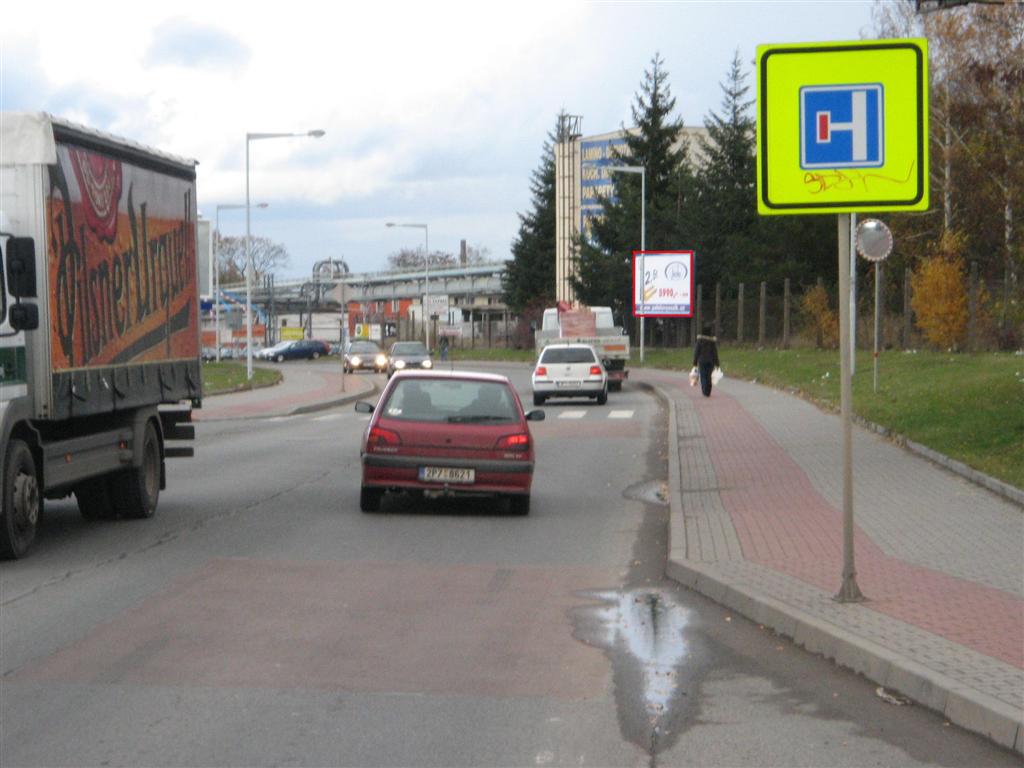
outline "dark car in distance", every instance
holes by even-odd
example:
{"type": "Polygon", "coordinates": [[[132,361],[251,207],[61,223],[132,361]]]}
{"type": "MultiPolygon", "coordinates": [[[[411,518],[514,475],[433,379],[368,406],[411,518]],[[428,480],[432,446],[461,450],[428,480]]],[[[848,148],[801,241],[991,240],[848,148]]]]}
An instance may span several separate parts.
{"type": "Polygon", "coordinates": [[[387,374],[389,378],[396,372],[402,370],[425,369],[432,369],[433,362],[429,351],[423,343],[418,341],[397,342],[392,345],[388,355],[387,374]]]}
{"type": "Polygon", "coordinates": [[[342,358],[344,373],[351,373],[358,370],[371,370],[381,373],[386,371],[388,364],[387,356],[376,342],[361,339],[351,341],[346,349],[342,358]]]}
{"type": "Polygon", "coordinates": [[[310,339],[306,339],[280,343],[272,348],[267,349],[262,357],[275,362],[282,362],[288,360],[315,360],[329,353],[329,345],[322,341],[310,339]]]}
{"type": "Polygon", "coordinates": [[[518,395],[507,377],[494,374],[460,371],[419,371],[400,371],[390,379],[376,406],[364,401],[356,403],[356,411],[372,414],[361,444],[362,476],[359,508],[366,513],[378,510],[385,492],[406,492],[430,497],[451,496],[492,496],[509,498],[512,514],[528,515],[535,459],[534,442],[527,422],[544,420],[542,409],[525,413],[518,395]]]}

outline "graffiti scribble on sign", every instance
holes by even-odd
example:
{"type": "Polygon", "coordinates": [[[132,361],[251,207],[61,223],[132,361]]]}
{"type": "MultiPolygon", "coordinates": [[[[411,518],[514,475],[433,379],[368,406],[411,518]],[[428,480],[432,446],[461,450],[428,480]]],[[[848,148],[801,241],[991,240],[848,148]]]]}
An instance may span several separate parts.
{"type": "Polygon", "coordinates": [[[905,179],[872,172],[865,172],[855,169],[836,169],[824,172],[809,171],[804,173],[804,183],[812,194],[818,194],[834,190],[850,191],[858,188],[865,192],[870,191],[869,182],[876,181],[899,184],[907,184],[913,175],[914,163],[911,164],[905,179]]]}

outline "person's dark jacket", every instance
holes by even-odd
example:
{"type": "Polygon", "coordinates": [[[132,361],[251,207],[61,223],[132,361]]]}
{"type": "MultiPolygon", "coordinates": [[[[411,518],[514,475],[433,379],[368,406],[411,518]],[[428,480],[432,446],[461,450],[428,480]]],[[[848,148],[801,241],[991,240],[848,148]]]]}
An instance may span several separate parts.
{"type": "Polygon", "coordinates": [[[704,364],[710,364],[714,367],[720,367],[716,337],[703,335],[698,335],[696,344],[694,349],[693,366],[698,366],[704,364]]]}

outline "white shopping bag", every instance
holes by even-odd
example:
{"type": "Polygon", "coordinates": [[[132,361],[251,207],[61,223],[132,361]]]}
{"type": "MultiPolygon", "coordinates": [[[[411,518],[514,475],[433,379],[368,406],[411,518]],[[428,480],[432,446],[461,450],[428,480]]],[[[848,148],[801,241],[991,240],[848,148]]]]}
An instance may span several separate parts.
{"type": "Polygon", "coordinates": [[[689,382],[691,387],[697,386],[699,374],[696,366],[691,369],[689,373],[689,382]]]}
{"type": "Polygon", "coordinates": [[[718,385],[724,375],[720,367],[715,367],[711,375],[712,385],[718,385]]]}

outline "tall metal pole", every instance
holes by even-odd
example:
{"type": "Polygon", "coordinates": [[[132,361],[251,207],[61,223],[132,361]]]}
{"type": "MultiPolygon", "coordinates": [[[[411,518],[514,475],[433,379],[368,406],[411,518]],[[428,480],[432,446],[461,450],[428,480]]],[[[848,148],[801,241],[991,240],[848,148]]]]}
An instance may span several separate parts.
{"type": "MultiPolygon", "coordinates": [[[[646,229],[645,212],[646,206],[645,167],[640,167],[641,183],[642,187],[641,198],[641,296],[643,296],[643,284],[645,273],[644,252],[646,249],[645,237],[646,229]]],[[[644,362],[645,338],[645,316],[641,315],[641,322],[640,345],[640,360],[641,366],[644,362]]]]}
{"type": "Polygon", "coordinates": [[[213,242],[213,255],[212,259],[214,266],[214,278],[215,288],[214,292],[215,300],[215,345],[216,349],[215,353],[217,362],[221,362],[220,327],[220,305],[219,264],[217,243],[219,236],[219,216],[220,206],[216,206],[215,215],[215,226],[213,242]]]}
{"type": "Polygon", "coordinates": [[[840,310],[840,364],[842,443],[843,505],[843,562],[842,585],[835,599],[839,602],[858,602],[864,599],[856,582],[856,571],[854,561],[853,477],[852,468],[852,387],[850,303],[849,299],[851,287],[849,264],[851,253],[851,214],[839,214],[837,227],[838,239],[839,292],[838,303],[840,310]]]}
{"type": "Polygon", "coordinates": [[[851,336],[850,361],[850,376],[854,375],[856,370],[856,349],[857,337],[856,333],[857,321],[856,311],[857,299],[856,265],[857,261],[856,242],[857,214],[853,212],[850,216],[849,245],[849,263],[850,285],[849,303],[850,307],[849,323],[851,336]]]}
{"type": "Polygon", "coordinates": [[[424,288],[425,292],[424,303],[425,301],[424,312],[424,321],[423,321],[425,345],[430,349],[430,341],[428,319],[427,317],[428,313],[430,289],[429,288],[429,268],[430,264],[429,251],[429,243],[428,224],[423,225],[425,236],[425,283],[424,288]]]}
{"type": "Polygon", "coordinates": [[[881,290],[882,268],[881,262],[876,261],[874,265],[875,269],[875,302],[874,325],[873,366],[873,391],[877,394],[879,385],[879,356],[880,346],[881,312],[880,308],[881,300],[881,290]]]}
{"type": "Polygon", "coordinates": [[[247,381],[251,382],[253,378],[252,335],[252,273],[251,236],[250,227],[251,223],[250,198],[250,146],[251,134],[246,134],[246,200],[245,204],[246,216],[246,327],[247,353],[247,381]]]}

